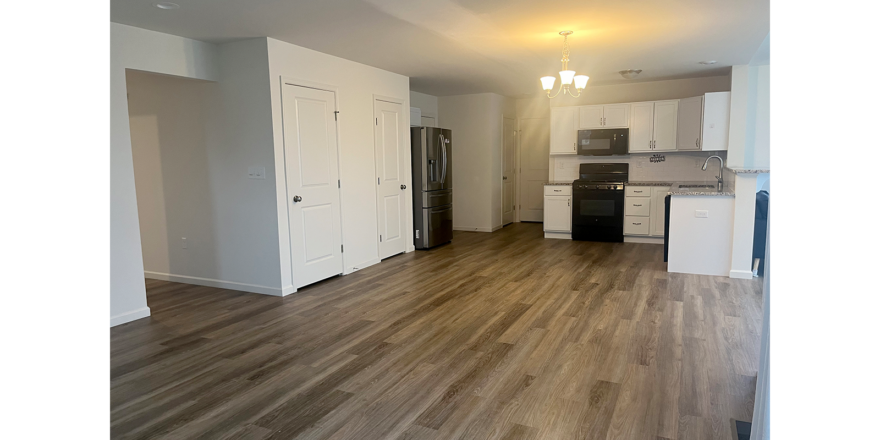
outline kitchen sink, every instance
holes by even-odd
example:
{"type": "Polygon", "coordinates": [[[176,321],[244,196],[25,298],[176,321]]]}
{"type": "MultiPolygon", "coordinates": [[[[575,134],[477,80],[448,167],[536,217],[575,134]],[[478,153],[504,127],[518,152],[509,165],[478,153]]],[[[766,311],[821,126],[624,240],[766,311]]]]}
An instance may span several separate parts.
{"type": "Polygon", "coordinates": [[[708,184],[683,184],[678,186],[680,187],[678,188],[707,188],[712,189],[716,188],[716,185],[708,184]]]}

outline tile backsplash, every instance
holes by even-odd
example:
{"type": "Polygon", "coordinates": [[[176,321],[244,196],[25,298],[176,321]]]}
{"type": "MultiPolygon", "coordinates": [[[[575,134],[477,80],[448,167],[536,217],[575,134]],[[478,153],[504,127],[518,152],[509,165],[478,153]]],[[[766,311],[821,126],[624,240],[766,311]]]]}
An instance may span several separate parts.
{"type": "Polygon", "coordinates": [[[557,181],[574,180],[578,178],[580,163],[629,163],[629,181],[701,181],[714,182],[719,170],[719,163],[715,160],[711,161],[706,171],[700,169],[708,156],[717,155],[726,160],[726,151],[719,152],[662,152],[647,154],[632,154],[624,156],[599,157],[595,156],[550,156],[550,180],[557,181]]]}

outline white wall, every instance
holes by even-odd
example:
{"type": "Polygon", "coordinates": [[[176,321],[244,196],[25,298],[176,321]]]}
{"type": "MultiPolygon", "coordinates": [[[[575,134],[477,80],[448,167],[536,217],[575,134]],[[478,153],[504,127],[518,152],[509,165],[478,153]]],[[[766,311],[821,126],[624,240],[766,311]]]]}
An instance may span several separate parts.
{"type": "Polygon", "coordinates": [[[421,93],[410,91],[410,106],[418,108],[421,110],[421,116],[435,117],[435,122],[438,127],[442,127],[438,117],[438,97],[421,93]]]}
{"type": "Polygon", "coordinates": [[[206,43],[118,24],[111,22],[111,58],[110,62],[111,102],[111,141],[110,158],[111,210],[110,253],[111,259],[110,300],[110,325],[117,325],[149,315],[144,284],[144,268],[141,248],[126,91],[125,69],[133,69],[206,80],[217,80],[219,76],[217,65],[217,47],[206,43]]]}
{"type": "MultiPolygon", "coordinates": [[[[282,281],[286,286],[292,279],[289,258],[290,253],[287,217],[287,195],[284,177],[284,145],[281,106],[281,78],[300,80],[336,88],[339,116],[340,173],[342,184],[342,201],[345,274],[378,262],[378,234],[376,202],[376,178],[374,140],[373,100],[374,94],[403,100],[404,125],[409,126],[410,91],[407,77],[269,38],[265,39],[268,49],[269,71],[271,94],[271,117],[274,151],[277,223],[282,259],[282,281]]],[[[412,219],[406,218],[407,251],[413,249],[412,219]]],[[[411,217],[411,184],[407,184],[407,214],[411,217]]],[[[403,144],[409,145],[409,130],[403,144]]],[[[406,162],[410,161],[408,148],[406,162]]],[[[406,180],[411,182],[409,171],[406,180]]]]}
{"type": "Polygon", "coordinates": [[[502,118],[506,116],[516,118],[516,104],[514,99],[491,93],[439,97],[439,114],[443,122],[443,127],[452,130],[453,146],[454,187],[453,208],[453,225],[455,229],[489,232],[501,226],[502,141],[502,118]]]}

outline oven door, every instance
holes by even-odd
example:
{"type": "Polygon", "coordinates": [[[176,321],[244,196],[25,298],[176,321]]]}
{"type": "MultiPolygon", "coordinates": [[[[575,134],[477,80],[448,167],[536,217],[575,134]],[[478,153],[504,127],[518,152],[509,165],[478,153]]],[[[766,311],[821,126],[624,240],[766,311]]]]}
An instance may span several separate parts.
{"type": "Polygon", "coordinates": [[[577,240],[619,242],[623,242],[623,229],[625,192],[621,190],[576,190],[573,194],[572,219],[572,239],[577,240]]]}

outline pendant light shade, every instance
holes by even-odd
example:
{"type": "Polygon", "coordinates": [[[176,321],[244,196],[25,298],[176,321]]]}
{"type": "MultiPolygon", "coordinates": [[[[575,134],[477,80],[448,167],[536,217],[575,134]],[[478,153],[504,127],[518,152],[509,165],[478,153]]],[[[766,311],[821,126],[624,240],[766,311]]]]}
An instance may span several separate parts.
{"type": "Polygon", "coordinates": [[[589,79],[589,77],[585,75],[578,75],[574,77],[575,88],[579,90],[584,89],[589,79]]]}
{"type": "Polygon", "coordinates": [[[548,76],[540,78],[542,85],[543,90],[547,91],[552,90],[556,77],[551,76],[548,76]]]}
{"type": "Polygon", "coordinates": [[[572,70],[565,70],[559,72],[561,80],[562,85],[571,85],[576,72],[572,70]]]}

